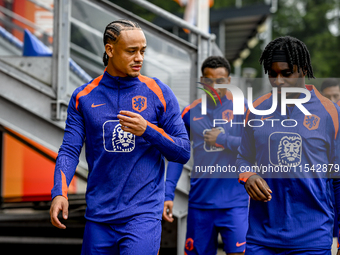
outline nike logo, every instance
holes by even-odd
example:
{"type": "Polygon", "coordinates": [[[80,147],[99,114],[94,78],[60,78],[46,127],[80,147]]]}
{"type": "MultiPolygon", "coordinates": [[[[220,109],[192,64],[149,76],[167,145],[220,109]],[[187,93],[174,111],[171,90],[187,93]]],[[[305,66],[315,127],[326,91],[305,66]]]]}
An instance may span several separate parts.
{"type": "Polygon", "coordinates": [[[268,119],[273,117],[275,116],[270,116],[265,118],[264,119],[262,115],[261,119],[262,121],[266,119],[268,119]]]}
{"type": "Polygon", "coordinates": [[[237,242],[236,245],[238,247],[242,246],[242,245],[246,244],[246,242],[242,242],[242,243],[237,242]]]}
{"type": "Polygon", "coordinates": [[[104,104],[100,104],[96,105],[94,103],[90,106],[93,108],[105,105],[105,102],[104,104]]]}
{"type": "Polygon", "coordinates": [[[205,117],[201,117],[199,118],[195,117],[194,116],[193,121],[197,121],[203,119],[205,117]]]}

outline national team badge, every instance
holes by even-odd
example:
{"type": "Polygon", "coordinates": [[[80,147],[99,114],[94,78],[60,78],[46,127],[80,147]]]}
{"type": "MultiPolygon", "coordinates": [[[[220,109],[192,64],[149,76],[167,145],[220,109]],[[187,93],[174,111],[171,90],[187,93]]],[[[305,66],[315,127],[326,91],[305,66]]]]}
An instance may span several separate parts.
{"type": "Polygon", "coordinates": [[[189,251],[192,251],[194,248],[194,242],[192,238],[187,238],[185,245],[185,249],[189,251]]]}
{"type": "Polygon", "coordinates": [[[136,96],[132,98],[132,108],[136,111],[140,112],[144,111],[147,107],[147,98],[143,96],[136,96]]]}
{"type": "Polygon", "coordinates": [[[273,132],[269,137],[269,158],[272,165],[277,166],[285,166],[292,167],[299,166],[301,162],[302,148],[302,139],[300,135],[296,133],[288,132],[273,132]]]}
{"type": "Polygon", "coordinates": [[[222,112],[222,118],[228,121],[229,123],[233,118],[233,111],[231,110],[226,110],[222,112]]]}
{"type": "Polygon", "coordinates": [[[104,149],[108,152],[130,152],[134,150],[135,146],[135,137],[132,133],[126,132],[122,130],[121,125],[118,120],[112,120],[110,121],[106,121],[103,125],[103,141],[104,149]]]}
{"type": "Polygon", "coordinates": [[[317,129],[319,125],[320,119],[319,117],[313,114],[311,115],[305,115],[304,122],[303,120],[303,125],[309,130],[313,130],[317,129]]]}

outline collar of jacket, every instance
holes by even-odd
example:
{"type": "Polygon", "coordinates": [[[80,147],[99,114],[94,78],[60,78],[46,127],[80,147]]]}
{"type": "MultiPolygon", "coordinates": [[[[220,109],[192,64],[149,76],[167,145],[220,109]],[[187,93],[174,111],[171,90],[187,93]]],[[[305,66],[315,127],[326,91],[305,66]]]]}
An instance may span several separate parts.
{"type": "Polygon", "coordinates": [[[106,71],[105,71],[101,80],[101,84],[106,85],[104,86],[110,87],[116,89],[122,89],[131,87],[141,82],[138,77],[129,77],[131,76],[124,77],[112,76],[106,71]]]}

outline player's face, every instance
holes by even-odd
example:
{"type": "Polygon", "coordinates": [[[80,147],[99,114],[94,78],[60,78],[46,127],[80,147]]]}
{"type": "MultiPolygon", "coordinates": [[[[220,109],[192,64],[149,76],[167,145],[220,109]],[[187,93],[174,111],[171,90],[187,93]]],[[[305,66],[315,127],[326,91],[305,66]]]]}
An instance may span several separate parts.
{"type": "Polygon", "coordinates": [[[325,88],[322,92],[323,96],[324,96],[329,99],[333,102],[336,103],[340,100],[340,86],[333,86],[325,88]]]}
{"type": "MultiPolygon", "coordinates": [[[[276,87],[278,90],[278,97],[280,100],[281,94],[281,88],[284,87],[298,87],[305,88],[305,78],[304,80],[305,75],[301,69],[301,67],[298,73],[298,69],[296,65],[293,66],[293,71],[292,73],[287,62],[273,62],[271,68],[268,72],[268,76],[272,87],[276,87]]],[[[300,95],[297,93],[287,93],[286,96],[288,98],[296,98],[300,95]]]]}
{"type": "MultiPolygon", "coordinates": [[[[217,67],[219,68],[205,68],[203,73],[203,77],[201,77],[201,82],[204,84],[209,85],[203,87],[210,92],[217,101],[219,99],[218,98],[216,94],[209,88],[209,86],[214,88],[215,84],[228,84],[230,83],[230,79],[229,74],[226,68],[222,67],[217,67]]],[[[221,98],[225,96],[226,94],[227,89],[217,88],[216,91],[220,97],[221,98]]],[[[211,100],[210,96],[206,97],[211,100]]]]}
{"type": "Polygon", "coordinates": [[[141,68],[143,63],[146,46],[146,39],[144,34],[141,29],[135,29],[131,30],[122,30],[117,42],[113,44],[111,43],[106,44],[105,48],[107,53],[109,57],[109,62],[107,70],[112,76],[127,77],[125,76],[137,77],[140,73],[141,68]]]}

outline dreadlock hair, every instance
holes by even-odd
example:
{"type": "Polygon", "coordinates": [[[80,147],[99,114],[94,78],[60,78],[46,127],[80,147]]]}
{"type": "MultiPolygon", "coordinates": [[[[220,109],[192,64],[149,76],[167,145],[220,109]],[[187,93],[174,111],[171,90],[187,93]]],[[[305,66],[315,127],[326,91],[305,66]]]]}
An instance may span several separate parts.
{"type": "Polygon", "coordinates": [[[296,38],[288,36],[280,37],[270,42],[265,48],[261,56],[259,61],[263,66],[266,74],[271,68],[273,55],[274,50],[281,50],[285,51],[288,61],[289,68],[293,73],[293,66],[297,64],[298,72],[300,72],[301,67],[302,72],[306,74],[308,78],[315,78],[313,74],[313,70],[311,64],[310,55],[308,50],[305,44],[301,41],[296,38]]]}
{"type": "MultiPolygon", "coordinates": [[[[104,32],[103,39],[104,47],[108,42],[112,42],[113,44],[117,42],[121,33],[121,31],[126,30],[141,29],[141,28],[137,22],[130,21],[130,20],[121,19],[112,22],[107,25],[104,32]]],[[[103,58],[104,67],[108,65],[108,60],[109,58],[106,52],[107,51],[104,51],[103,58]]]]}

